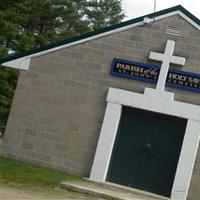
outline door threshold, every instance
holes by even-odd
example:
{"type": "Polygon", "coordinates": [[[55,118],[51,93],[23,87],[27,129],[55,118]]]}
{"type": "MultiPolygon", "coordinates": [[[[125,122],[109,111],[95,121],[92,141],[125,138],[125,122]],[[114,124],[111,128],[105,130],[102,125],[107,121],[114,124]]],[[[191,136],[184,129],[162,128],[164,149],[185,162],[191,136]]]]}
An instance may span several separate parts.
{"type": "Polygon", "coordinates": [[[109,189],[109,188],[112,189],[118,189],[122,190],[126,192],[142,195],[146,197],[152,198],[156,200],[170,200],[171,198],[160,195],[158,195],[154,193],[152,193],[145,191],[133,188],[126,186],[120,185],[115,183],[109,182],[105,181],[107,182],[100,182],[92,180],[88,178],[83,178],[86,180],[90,182],[98,185],[109,189]]]}

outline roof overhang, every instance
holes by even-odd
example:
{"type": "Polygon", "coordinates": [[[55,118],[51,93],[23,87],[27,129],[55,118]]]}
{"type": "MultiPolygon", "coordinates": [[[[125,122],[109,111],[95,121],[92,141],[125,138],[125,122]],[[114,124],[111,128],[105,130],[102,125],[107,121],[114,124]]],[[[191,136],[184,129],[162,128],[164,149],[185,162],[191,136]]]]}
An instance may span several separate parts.
{"type": "Polygon", "coordinates": [[[181,5],[159,11],[158,12],[149,14],[141,17],[118,24],[108,27],[91,32],[62,41],[32,50],[26,53],[21,54],[17,54],[4,59],[0,60],[0,64],[4,66],[25,70],[28,70],[30,64],[30,60],[39,56],[40,56],[69,47],[96,39],[116,33],[123,31],[128,30],[135,27],[143,25],[147,23],[151,23],[154,21],[158,21],[162,19],[176,15],[178,15],[182,17],[197,29],[200,30],[200,20],[193,15],[184,8],[181,5]]]}

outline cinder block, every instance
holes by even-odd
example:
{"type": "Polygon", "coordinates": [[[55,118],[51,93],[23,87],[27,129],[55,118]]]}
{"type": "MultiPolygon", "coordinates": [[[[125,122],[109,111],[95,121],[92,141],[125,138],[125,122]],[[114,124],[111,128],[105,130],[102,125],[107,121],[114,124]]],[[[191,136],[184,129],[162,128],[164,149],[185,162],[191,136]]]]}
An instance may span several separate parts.
{"type": "Polygon", "coordinates": [[[32,150],[33,148],[33,144],[29,143],[27,143],[23,142],[22,144],[22,148],[29,150],[32,150]]]}
{"type": "Polygon", "coordinates": [[[69,148],[68,145],[65,145],[61,143],[56,143],[55,145],[55,149],[62,151],[68,151],[69,148]]]}
{"type": "Polygon", "coordinates": [[[36,136],[37,134],[37,133],[34,129],[30,129],[26,128],[25,130],[25,134],[32,136],[36,136]]]}

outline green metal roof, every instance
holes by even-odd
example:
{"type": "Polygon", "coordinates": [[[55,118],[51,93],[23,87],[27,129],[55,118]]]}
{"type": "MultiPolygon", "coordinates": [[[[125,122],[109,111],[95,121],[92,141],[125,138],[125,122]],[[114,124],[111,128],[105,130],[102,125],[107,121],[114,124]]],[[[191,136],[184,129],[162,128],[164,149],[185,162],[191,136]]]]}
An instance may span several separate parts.
{"type": "Polygon", "coordinates": [[[136,23],[141,22],[144,20],[144,17],[148,17],[151,18],[160,16],[176,11],[180,11],[188,17],[198,25],[200,26],[200,20],[180,5],[176,6],[166,9],[140,17],[130,20],[117,24],[114,25],[109,27],[103,28],[90,32],[77,36],[59,41],[55,43],[50,44],[43,46],[42,47],[33,49],[24,53],[20,53],[7,57],[3,59],[0,59],[0,64],[13,60],[27,56],[44,51],[50,49],[75,42],[79,40],[88,38],[94,36],[110,31],[120,28],[122,28],[136,23]]]}

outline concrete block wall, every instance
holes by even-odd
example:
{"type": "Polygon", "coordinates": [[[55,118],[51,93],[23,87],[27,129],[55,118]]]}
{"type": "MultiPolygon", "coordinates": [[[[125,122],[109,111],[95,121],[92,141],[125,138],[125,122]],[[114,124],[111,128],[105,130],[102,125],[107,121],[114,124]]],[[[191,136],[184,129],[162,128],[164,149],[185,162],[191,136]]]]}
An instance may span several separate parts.
{"type": "MultiPolygon", "coordinates": [[[[186,57],[186,65],[180,69],[200,74],[200,32],[179,16],[175,16],[156,22],[155,24],[140,26],[129,30],[104,37],[39,57],[32,59],[30,67],[28,71],[22,71],[20,75],[11,110],[4,139],[4,154],[10,157],[58,169],[70,173],[87,177],[90,172],[103,119],[106,106],[106,98],[109,87],[113,87],[141,93],[143,93],[145,87],[155,87],[155,85],[139,81],[110,76],[111,63],[113,58],[119,58],[159,65],[161,64],[148,59],[150,51],[164,52],[167,39],[176,40],[175,55],[186,57]],[[182,36],[178,37],[166,33],[167,28],[174,26],[182,30],[182,36]]],[[[199,167],[200,149],[199,151],[194,170],[192,182],[188,199],[193,200],[200,195],[200,165],[199,167]]],[[[165,89],[174,92],[176,101],[177,100],[200,105],[200,95],[198,93],[170,88],[165,89]]]]}

